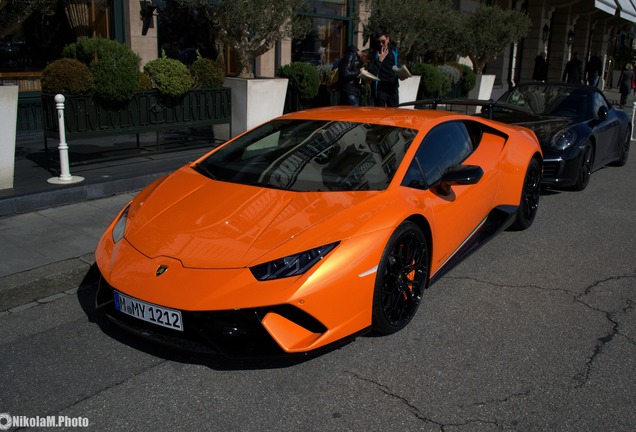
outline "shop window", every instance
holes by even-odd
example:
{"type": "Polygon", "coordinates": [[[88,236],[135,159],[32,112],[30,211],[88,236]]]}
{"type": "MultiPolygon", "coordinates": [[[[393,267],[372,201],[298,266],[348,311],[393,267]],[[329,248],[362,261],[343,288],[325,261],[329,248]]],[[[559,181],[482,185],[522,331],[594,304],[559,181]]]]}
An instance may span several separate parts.
{"type": "Polygon", "coordinates": [[[315,65],[332,64],[334,61],[342,56],[347,45],[346,39],[348,22],[344,20],[317,18],[312,19],[312,28],[309,34],[303,40],[294,40],[292,44],[292,61],[297,61],[309,63],[315,65]]]}
{"type": "Polygon", "coordinates": [[[188,65],[197,59],[197,51],[205,58],[217,59],[217,55],[212,26],[205,16],[203,16],[197,7],[185,7],[176,0],[162,0],[156,2],[157,8],[158,30],[158,39],[160,50],[171,58],[177,59],[188,65]]]}
{"type": "Polygon", "coordinates": [[[9,85],[18,85],[21,91],[35,91],[40,90],[39,78],[41,72],[48,63],[61,57],[62,50],[68,44],[75,42],[79,36],[95,37],[100,36],[106,38],[110,38],[110,23],[111,11],[109,5],[109,0],[88,0],[84,2],[58,2],[50,13],[36,11],[20,18],[21,24],[13,26],[0,33],[0,84],[9,85]]]}
{"type": "Polygon", "coordinates": [[[312,17],[312,29],[303,40],[297,39],[292,42],[292,61],[301,61],[316,65],[332,64],[343,55],[346,48],[349,43],[352,22],[350,16],[348,0],[333,0],[329,1],[319,0],[310,1],[307,16],[312,17]]]}
{"type": "MultiPolygon", "coordinates": [[[[185,7],[177,0],[154,0],[157,6],[159,47],[168,57],[178,59],[187,64],[195,60],[197,50],[206,58],[217,59],[219,46],[215,45],[214,29],[206,17],[201,15],[200,10],[194,7],[185,7]]],[[[351,23],[348,10],[350,0],[314,0],[309,2],[307,15],[312,19],[312,29],[304,39],[292,41],[292,61],[300,61],[316,64],[330,64],[342,56],[346,47],[351,23]]],[[[237,74],[236,56],[230,49],[225,46],[223,54],[227,76],[237,74]]]]}

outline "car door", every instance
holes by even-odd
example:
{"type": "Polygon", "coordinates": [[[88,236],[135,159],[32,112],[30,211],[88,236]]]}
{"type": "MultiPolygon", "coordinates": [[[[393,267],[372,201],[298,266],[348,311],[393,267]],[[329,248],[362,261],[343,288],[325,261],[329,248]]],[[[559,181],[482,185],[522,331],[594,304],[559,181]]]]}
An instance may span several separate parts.
{"type": "Polygon", "coordinates": [[[596,138],[595,168],[603,166],[610,160],[615,159],[617,148],[616,142],[620,142],[619,134],[620,130],[620,123],[616,116],[612,115],[609,104],[602,94],[598,93],[593,93],[593,113],[594,119],[592,122],[593,133],[596,138]],[[598,117],[599,109],[604,108],[610,113],[605,120],[598,117]]]}
{"type": "Polygon", "coordinates": [[[429,208],[433,216],[431,221],[433,236],[433,270],[445,262],[471,235],[485,219],[492,207],[494,191],[497,190],[493,167],[487,168],[481,180],[475,184],[452,186],[450,193],[443,193],[437,186],[444,173],[450,168],[460,165],[472,155],[478,143],[479,131],[473,130],[477,122],[450,121],[435,127],[426,135],[413,160],[401,185],[416,189],[421,197],[425,206],[429,208]]]}

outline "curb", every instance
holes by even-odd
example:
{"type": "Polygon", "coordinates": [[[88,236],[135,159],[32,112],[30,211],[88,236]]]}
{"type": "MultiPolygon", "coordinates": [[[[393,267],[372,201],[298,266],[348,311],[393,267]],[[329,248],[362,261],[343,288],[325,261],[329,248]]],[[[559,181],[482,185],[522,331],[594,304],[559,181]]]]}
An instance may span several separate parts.
{"type": "Polygon", "coordinates": [[[82,256],[52,263],[34,269],[16,273],[0,278],[0,316],[19,312],[41,304],[48,303],[57,299],[76,292],[83,286],[83,282],[89,277],[94,263],[94,258],[92,253],[82,256]],[[69,290],[69,286],[74,287],[69,290]]]}
{"type": "Polygon", "coordinates": [[[0,199],[0,217],[10,216],[64,205],[77,203],[140,190],[162,176],[168,174],[173,171],[168,171],[125,179],[113,180],[106,182],[89,184],[77,185],[46,191],[31,193],[0,199]]]}

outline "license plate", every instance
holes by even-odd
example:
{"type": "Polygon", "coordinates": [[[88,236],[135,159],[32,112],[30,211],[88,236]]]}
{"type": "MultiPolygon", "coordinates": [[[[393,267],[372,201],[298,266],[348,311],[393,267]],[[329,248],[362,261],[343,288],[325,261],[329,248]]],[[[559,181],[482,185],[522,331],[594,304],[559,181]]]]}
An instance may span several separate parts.
{"type": "Polygon", "coordinates": [[[135,299],[118,292],[114,290],[114,295],[115,309],[130,316],[161,326],[172,329],[183,331],[183,327],[181,311],[162,307],[135,299]]]}

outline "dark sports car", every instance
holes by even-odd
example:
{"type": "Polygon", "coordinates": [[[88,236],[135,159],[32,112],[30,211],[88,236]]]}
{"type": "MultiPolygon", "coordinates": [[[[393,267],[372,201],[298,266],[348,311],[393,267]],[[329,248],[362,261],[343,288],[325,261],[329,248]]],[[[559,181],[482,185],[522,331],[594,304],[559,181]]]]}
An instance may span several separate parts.
{"type": "Polygon", "coordinates": [[[544,155],[543,176],[542,185],[583,190],[588,184],[591,173],[611,163],[620,166],[625,165],[629,153],[632,125],[626,113],[615,108],[597,88],[583,85],[559,83],[528,83],[519,85],[507,92],[492,105],[483,110],[494,119],[506,123],[524,126],[533,130],[540,141],[544,155]]]}

